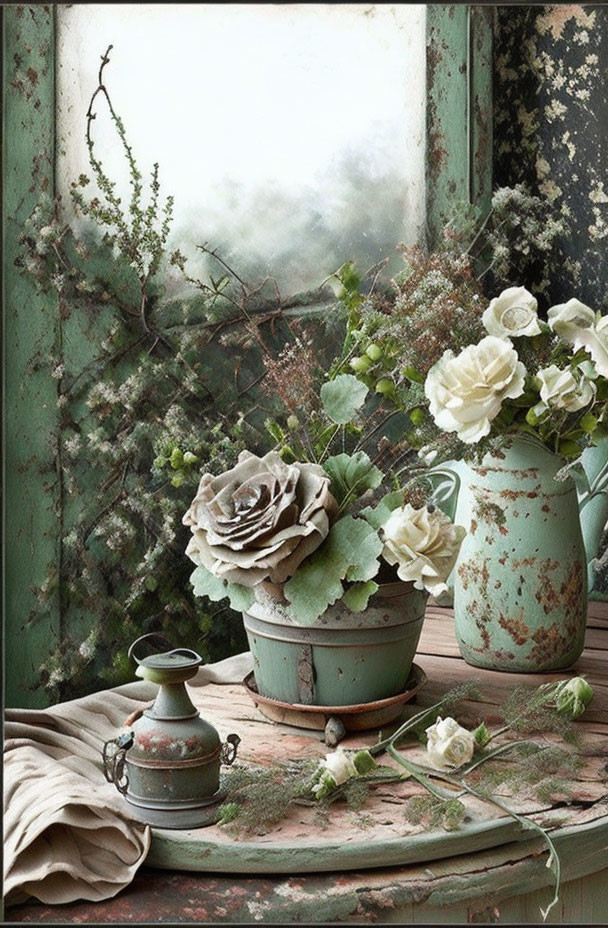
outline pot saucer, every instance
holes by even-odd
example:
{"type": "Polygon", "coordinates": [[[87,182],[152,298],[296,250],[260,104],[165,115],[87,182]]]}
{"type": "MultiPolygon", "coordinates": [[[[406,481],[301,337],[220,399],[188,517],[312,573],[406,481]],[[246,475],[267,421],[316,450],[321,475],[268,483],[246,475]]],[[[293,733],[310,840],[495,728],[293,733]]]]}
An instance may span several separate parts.
{"type": "Polygon", "coordinates": [[[321,731],[325,731],[327,744],[334,747],[347,732],[363,731],[384,726],[396,720],[402,712],[403,705],[414,698],[427,681],[426,675],[420,666],[413,664],[410,676],[403,691],[395,696],[364,704],[341,706],[324,706],[286,703],[261,695],[257,689],[253,671],[244,678],[243,684],[255,705],[263,715],[273,721],[297,727],[321,731]]]}

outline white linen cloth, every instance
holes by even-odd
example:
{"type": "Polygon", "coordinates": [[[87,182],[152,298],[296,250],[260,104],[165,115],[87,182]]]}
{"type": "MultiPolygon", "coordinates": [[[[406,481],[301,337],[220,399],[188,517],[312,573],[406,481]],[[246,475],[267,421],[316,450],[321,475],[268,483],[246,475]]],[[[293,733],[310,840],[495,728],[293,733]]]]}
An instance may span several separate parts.
{"type": "MultiPolygon", "coordinates": [[[[136,682],[40,710],[7,709],[5,713],[4,780],[4,890],[7,903],[16,903],[32,897],[51,905],[79,900],[99,901],[113,896],[130,883],[147,854],[151,838],[150,827],[130,818],[128,806],[113,784],[105,782],[101,751],[105,741],[116,737],[129,715],[154,700],[158,687],[148,682],[136,682]]],[[[190,684],[201,687],[209,683],[238,683],[253,667],[249,652],[201,668],[190,684]]]]}

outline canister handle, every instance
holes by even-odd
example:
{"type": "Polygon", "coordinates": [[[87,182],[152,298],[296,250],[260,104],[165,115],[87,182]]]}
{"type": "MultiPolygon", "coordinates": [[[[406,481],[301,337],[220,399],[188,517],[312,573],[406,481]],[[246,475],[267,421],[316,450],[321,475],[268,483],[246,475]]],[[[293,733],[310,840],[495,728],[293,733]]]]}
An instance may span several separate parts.
{"type": "MultiPolygon", "coordinates": [[[[144,658],[138,658],[134,651],[135,647],[141,642],[150,638],[163,639],[171,648],[171,642],[161,633],[154,632],[141,636],[132,643],[127,653],[127,657],[131,657],[139,666],[144,658]]],[[[179,648],[164,652],[157,652],[155,653],[180,654],[191,657],[199,663],[203,663],[203,659],[198,653],[191,649],[183,648],[179,648]]]]}

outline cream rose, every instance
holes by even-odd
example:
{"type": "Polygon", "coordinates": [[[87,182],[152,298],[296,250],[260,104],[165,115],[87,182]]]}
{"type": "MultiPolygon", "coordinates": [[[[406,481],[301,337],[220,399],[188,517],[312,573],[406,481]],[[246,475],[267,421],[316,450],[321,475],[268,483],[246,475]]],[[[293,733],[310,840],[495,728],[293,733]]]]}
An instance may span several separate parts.
{"type": "Polygon", "coordinates": [[[548,312],[548,321],[551,328],[563,339],[573,345],[575,350],[583,349],[591,356],[598,374],[608,378],[608,316],[597,317],[593,310],[573,297],[567,303],[554,306],[548,312]]]}
{"type": "Polygon", "coordinates": [[[542,402],[545,406],[554,406],[572,412],[579,410],[589,404],[594,398],[596,390],[595,384],[583,377],[577,378],[570,369],[561,370],[554,364],[537,372],[536,377],[541,382],[540,395],[542,402]]]}
{"type": "Polygon", "coordinates": [[[576,351],[583,347],[591,357],[594,363],[597,373],[604,377],[608,377],[608,316],[602,316],[594,325],[589,328],[579,330],[574,336],[572,340],[573,345],[576,351]]]}
{"type": "Polygon", "coordinates": [[[548,310],[548,324],[556,334],[568,341],[572,340],[581,329],[587,329],[595,323],[595,312],[577,299],[573,298],[563,304],[555,305],[548,310]]]}
{"type": "Polygon", "coordinates": [[[473,756],[475,745],[475,739],[472,733],[458,724],[453,718],[449,717],[442,720],[439,716],[435,724],[426,729],[427,739],[427,764],[437,770],[446,770],[452,767],[458,767],[470,761],[473,756]]]}
{"type": "Polygon", "coordinates": [[[352,756],[346,753],[341,747],[326,756],[317,769],[318,780],[312,787],[312,792],[319,798],[345,782],[352,777],[357,777],[359,773],[352,756]]]}
{"type": "Polygon", "coordinates": [[[541,331],[538,318],[536,298],[523,287],[511,287],[506,289],[497,297],[492,299],[481,320],[489,334],[501,338],[538,335],[541,331]]]}
{"type": "Polygon", "coordinates": [[[497,416],[505,399],[518,397],[524,392],[525,369],[510,341],[489,334],[477,344],[468,346],[456,356],[448,349],[430,370],[425,381],[425,392],[430,402],[430,411],[438,427],[448,432],[456,432],[461,441],[467,444],[476,443],[490,432],[492,420],[497,416]]]}
{"type": "Polygon", "coordinates": [[[286,464],[276,452],[270,452],[261,459],[244,450],[233,469],[217,477],[205,473],[201,479],[197,494],[182,521],[192,528],[192,537],[185,552],[197,566],[203,566],[216,576],[251,587],[265,580],[279,584],[290,578],[301,562],[319,546],[328,534],[331,516],[337,511],[337,505],[329,490],[329,478],[321,467],[315,464],[286,464]]]}
{"type": "Polygon", "coordinates": [[[456,526],[441,510],[415,509],[407,503],[404,507],[394,510],[381,529],[381,537],[384,542],[383,557],[390,565],[397,565],[397,576],[404,581],[413,581],[416,589],[425,589],[435,596],[447,589],[445,582],[453,567],[466,531],[462,526],[456,526]]]}

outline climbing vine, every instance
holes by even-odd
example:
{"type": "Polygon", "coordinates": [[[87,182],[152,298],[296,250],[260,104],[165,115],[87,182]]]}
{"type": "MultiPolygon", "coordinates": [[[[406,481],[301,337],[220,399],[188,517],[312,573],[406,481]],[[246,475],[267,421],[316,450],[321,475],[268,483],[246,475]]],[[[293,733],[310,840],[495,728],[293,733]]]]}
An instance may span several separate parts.
{"type": "Polygon", "coordinates": [[[60,563],[36,591],[41,612],[55,596],[69,630],[51,647],[39,678],[53,700],[132,680],[133,670],[125,654],[131,640],[143,633],[162,629],[176,641],[198,648],[206,660],[218,659],[245,646],[241,620],[228,609],[193,597],[188,579],[192,568],[184,554],[188,532],[180,523],[199,478],[201,465],[214,472],[231,468],[243,447],[265,450],[273,444],[263,425],[272,408],[272,398],[258,390],[266,370],[263,359],[295,338],[283,315],[288,306],[318,302],[323,293],[311,293],[285,301],[271,278],[250,287],[207,243],[198,247],[219,269],[206,280],[191,274],[182,252],[167,250],[173,215],[173,198],[162,194],[158,165],[144,178],[105,81],[112,45],[101,57],[97,83],[86,114],[86,138],[91,176],[81,174],[71,186],[71,206],[44,196],[30,217],[21,237],[21,267],[34,279],[39,290],[57,296],[60,321],[56,350],[50,364],[56,381],[59,418],[55,446],[59,491],[58,514],[62,534],[60,563]],[[123,154],[129,181],[129,199],[124,204],[96,152],[95,123],[102,106],[106,107],[123,154]],[[175,297],[168,283],[172,272],[181,275],[181,295],[175,297]]]}

